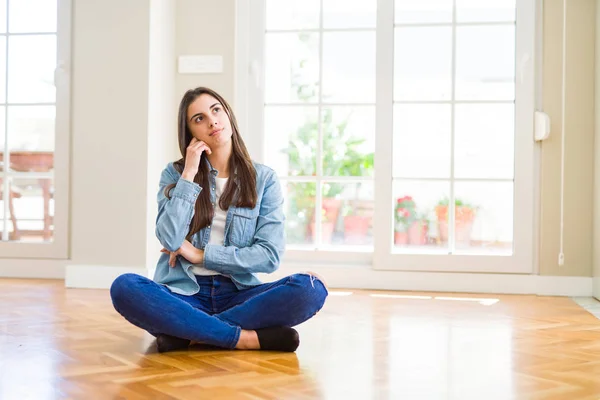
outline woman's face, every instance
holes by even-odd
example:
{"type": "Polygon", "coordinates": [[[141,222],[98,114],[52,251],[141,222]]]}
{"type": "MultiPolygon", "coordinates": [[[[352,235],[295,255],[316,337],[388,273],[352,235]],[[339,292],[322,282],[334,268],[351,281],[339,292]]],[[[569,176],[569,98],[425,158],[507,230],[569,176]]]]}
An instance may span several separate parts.
{"type": "Polygon", "coordinates": [[[193,136],[198,139],[206,143],[213,151],[222,146],[230,144],[232,135],[231,123],[227,114],[221,103],[215,98],[208,94],[202,94],[189,105],[187,112],[187,124],[193,136]]]}

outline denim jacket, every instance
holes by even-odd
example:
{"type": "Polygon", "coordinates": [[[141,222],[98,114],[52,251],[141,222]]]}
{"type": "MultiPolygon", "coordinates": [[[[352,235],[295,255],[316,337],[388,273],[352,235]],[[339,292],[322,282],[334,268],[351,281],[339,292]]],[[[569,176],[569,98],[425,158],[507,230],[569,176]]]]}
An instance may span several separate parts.
{"type": "MultiPolygon", "coordinates": [[[[279,267],[285,244],[283,201],[282,191],[276,174],[273,170],[261,164],[255,163],[257,178],[257,203],[254,209],[231,206],[227,211],[223,245],[208,244],[210,236],[211,226],[207,226],[194,234],[191,241],[194,246],[204,250],[204,267],[230,277],[239,289],[245,289],[262,283],[254,273],[271,273],[279,267]]],[[[180,248],[188,233],[190,224],[195,211],[195,204],[197,197],[202,190],[210,190],[211,201],[214,205],[216,199],[215,190],[217,172],[207,160],[210,172],[209,176],[210,188],[202,188],[198,184],[183,179],[171,162],[162,172],[157,198],[158,202],[158,213],[156,221],[156,234],[161,244],[169,251],[174,251],[180,248]],[[164,193],[165,186],[176,183],[171,190],[169,200],[164,193]]],[[[154,281],[167,286],[173,292],[185,295],[192,295],[198,292],[199,288],[192,270],[193,264],[178,255],[175,267],[168,266],[169,254],[161,253],[154,276],[154,281]]]]}

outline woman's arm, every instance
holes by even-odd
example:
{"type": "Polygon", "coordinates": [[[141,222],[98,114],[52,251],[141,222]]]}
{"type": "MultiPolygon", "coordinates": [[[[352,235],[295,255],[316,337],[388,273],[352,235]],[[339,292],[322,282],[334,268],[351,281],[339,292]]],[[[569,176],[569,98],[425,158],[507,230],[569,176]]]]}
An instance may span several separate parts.
{"type": "Polygon", "coordinates": [[[162,171],[157,197],[158,203],[158,214],[156,220],[156,235],[163,247],[172,252],[178,250],[182,245],[189,230],[189,225],[194,215],[196,200],[202,189],[198,184],[182,178],[175,172],[170,171],[169,166],[162,171]],[[170,191],[170,199],[166,197],[164,191],[166,186],[177,183],[170,191]]]}
{"type": "Polygon", "coordinates": [[[283,197],[280,185],[275,172],[271,171],[266,184],[260,206],[253,244],[248,247],[240,248],[233,246],[227,246],[207,244],[204,250],[204,265],[208,269],[225,274],[234,274],[238,273],[259,272],[271,273],[278,268],[285,248],[285,237],[284,226],[285,218],[283,210],[283,197]]]}

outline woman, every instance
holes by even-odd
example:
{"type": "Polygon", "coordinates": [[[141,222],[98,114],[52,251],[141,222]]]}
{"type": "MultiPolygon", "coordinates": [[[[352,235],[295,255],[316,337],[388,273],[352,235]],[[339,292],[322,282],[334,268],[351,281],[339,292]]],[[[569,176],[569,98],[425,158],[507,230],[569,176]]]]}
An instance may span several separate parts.
{"type": "Polygon", "coordinates": [[[179,145],[183,158],[167,166],[162,173],[158,195],[158,214],[156,222],[156,234],[163,247],[153,280],[134,274],[123,274],[113,282],[110,292],[115,309],[130,322],[157,337],[158,352],[185,349],[193,341],[226,348],[295,351],[299,344],[298,332],[291,327],[308,320],[322,308],[328,293],[322,281],[312,274],[295,274],[272,283],[262,284],[254,273],[270,273],[278,269],[284,249],[284,220],[282,192],[275,172],[266,166],[252,162],[240,134],[234,114],[227,102],[213,90],[201,87],[186,92],[179,107],[178,126],[179,145]]]}

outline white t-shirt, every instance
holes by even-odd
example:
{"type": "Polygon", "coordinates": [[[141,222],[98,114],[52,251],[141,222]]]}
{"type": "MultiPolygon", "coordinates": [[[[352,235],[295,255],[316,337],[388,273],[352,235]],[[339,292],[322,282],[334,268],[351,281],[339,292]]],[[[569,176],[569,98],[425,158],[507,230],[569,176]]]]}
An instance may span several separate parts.
{"type": "MultiPolygon", "coordinates": [[[[227,211],[222,210],[219,205],[219,200],[222,194],[228,178],[220,178],[216,177],[216,186],[215,190],[216,200],[214,204],[214,216],[210,228],[211,230],[208,244],[223,245],[224,243],[224,234],[227,211]]],[[[213,275],[219,275],[219,273],[215,271],[209,270],[199,264],[193,267],[193,273],[196,275],[202,275],[206,276],[213,275]]]]}

